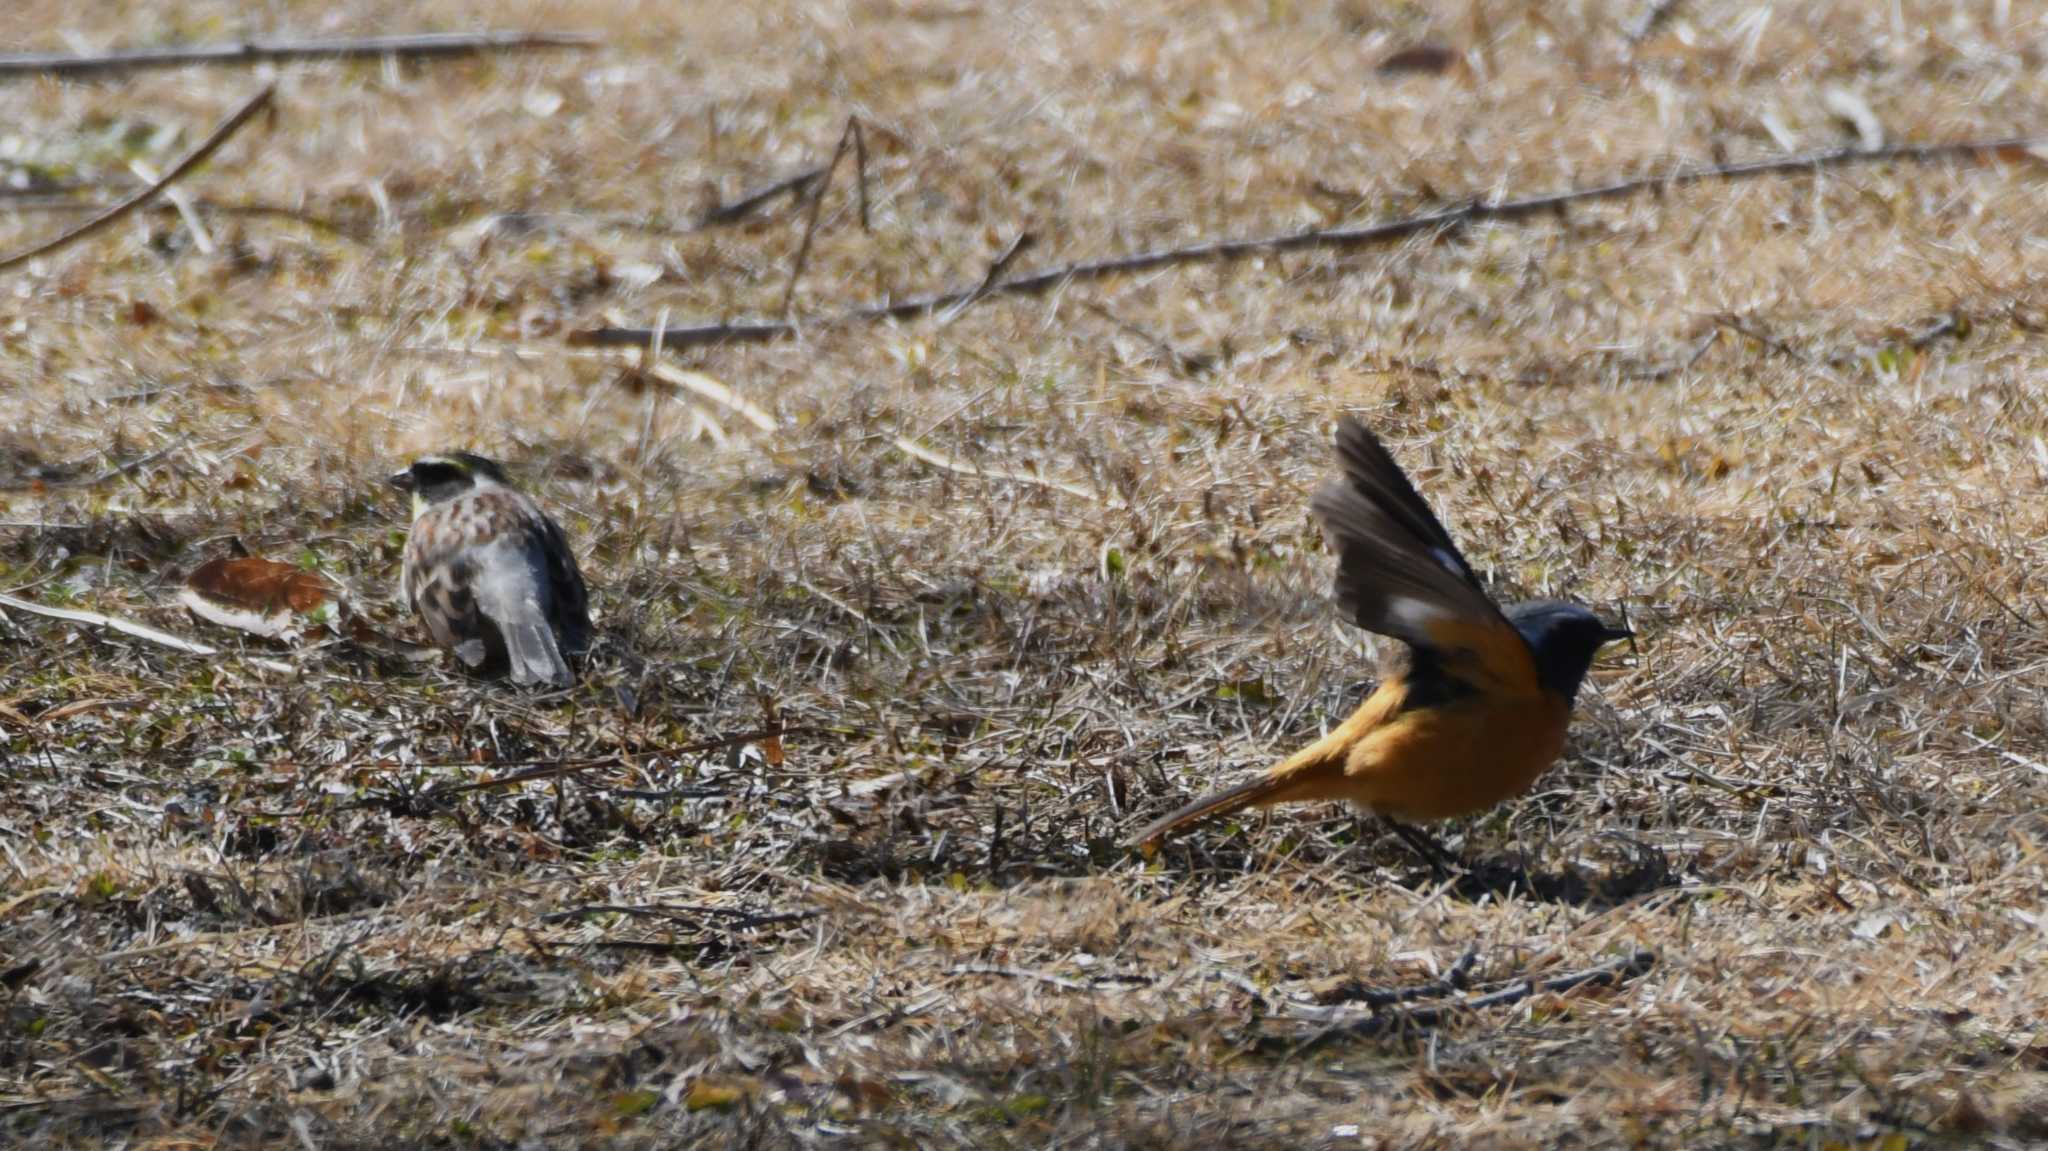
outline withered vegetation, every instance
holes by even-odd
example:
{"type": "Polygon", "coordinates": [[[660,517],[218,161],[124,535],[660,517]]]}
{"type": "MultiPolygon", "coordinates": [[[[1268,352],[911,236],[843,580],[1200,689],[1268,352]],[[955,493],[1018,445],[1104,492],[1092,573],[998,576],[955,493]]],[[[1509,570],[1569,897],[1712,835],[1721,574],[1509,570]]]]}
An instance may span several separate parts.
{"type": "MultiPolygon", "coordinates": [[[[571,348],[575,329],[777,319],[816,180],[850,116],[865,126],[872,227],[862,230],[848,157],[825,193],[793,317],[975,282],[1026,232],[1012,272],[1201,240],[1324,227],[1802,149],[2048,133],[2043,24],[2024,4],[1373,4],[1357,0],[1011,5],[902,0],[831,3],[13,3],[22,50],[507,27],[595,34],[594,51],[431,62],[279,64],[275,120],[248,126],[165,201],[0,283],[0,593],[131,620],[222,649],[202,657],[115,631],[0,609],[0,1141],[51,1146],[1590,1146],[1891,1147],[2047,1138],[2048,614],[2047,196],[2030,153],[1707,182],[1351,252],[1302,252],[1152,270],[915,318],[663,354],[571,348]],[[1122,839],[1193,792],[1266,765],[1339,719],[1368,686],[1370,645],[1327,609],[1329,563],[1305,510],[1342,412],[1379,428],[1504,598],[1560,594],[1629,616],[1643,640],[1595,669],[1565,758],[1528,798],[1445,830],[1474,875],[1440,884],[1393,837],[1339,809],[1307,808],[1204,829],[1145,860],[1122,839]],[[602,619],[588,674],[566,695],[521,695],[343,638],[286,646],[199,623],[177,604],[184,575],[234,546],[330,574],[382,633],[417,636],[392,600],[405,509],[378,480],[413,453],[452,445],[503,457],[576,538],[602,619]]],[[[0,85],[0,253],[36,244],[159,175],[267,77],[220,67],[0,85]]]]}

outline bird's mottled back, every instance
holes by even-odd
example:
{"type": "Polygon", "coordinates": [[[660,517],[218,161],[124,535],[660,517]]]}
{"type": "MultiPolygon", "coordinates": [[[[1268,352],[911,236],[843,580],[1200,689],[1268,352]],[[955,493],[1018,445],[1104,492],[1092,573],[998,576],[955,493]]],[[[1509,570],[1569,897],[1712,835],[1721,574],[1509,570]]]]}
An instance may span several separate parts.
{"type": "Polygon", "coordinates": [[[514,682],[568,684],[573,676],[566,657],[580,656],[588,647],[590,632],[586,590],[565,534],[531,497],[515,488],[496,461],[461,451],[422,457],[390,478],[391,485],[412,494],[413,514],[401,576],[401,594],[422,618],[436,642],[452,651],[464,665],[483,673],[509,672],[514,682]]]}

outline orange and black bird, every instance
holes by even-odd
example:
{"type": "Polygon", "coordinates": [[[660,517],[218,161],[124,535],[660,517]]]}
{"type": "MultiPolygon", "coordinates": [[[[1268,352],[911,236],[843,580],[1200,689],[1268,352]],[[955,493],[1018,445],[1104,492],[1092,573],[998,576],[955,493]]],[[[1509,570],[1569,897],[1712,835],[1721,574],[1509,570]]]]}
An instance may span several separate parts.
{"type": "Polygon", "coordinates": [[[1503,611],[1490,599],[1442,525],[1378,439],[1361,424],[1345,416],[1335,438],[1342,475],[1324,486],[1310,504],[1339,557],[1334,593],[1339,607],[1357,626],[1402,642],[1383,667],[1379,686],[1350,717],[1323,738],[1245,783],[1202,797],[1147,827],[1133,842],[1145,846],[1197,821],[1256,805],[1344,799],[1383,817],[1436,868],[1444,864],[1440,847],[1405,821],[1435,821],[1477,812],[1524,792],[1562,751],[1574,698],[1598,649],[1634,634],[1575,604],[1551,600],[1522,603],[1503,611]]]}

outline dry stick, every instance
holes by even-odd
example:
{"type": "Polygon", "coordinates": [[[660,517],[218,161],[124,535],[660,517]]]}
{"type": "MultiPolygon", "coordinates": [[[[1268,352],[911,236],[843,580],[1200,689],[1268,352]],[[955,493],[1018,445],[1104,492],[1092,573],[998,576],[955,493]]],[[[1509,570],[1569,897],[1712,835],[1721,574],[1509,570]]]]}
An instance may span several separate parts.
{"type": "Polygon", "coordinates": [[[820,916],[824,912],[814,909],[791,912],[756,912],[738,908],[726,908],[700,905],[666,904],[634,905],[590,904],[541,915],[540,923],[553,923],[599,914],[614,914],[640,918],[696,919],[724,919],[733,930],[806,921],[820,916]]]}
{"type": "MultiPolygon", "coordinates": [[[[305,210],[261,202],[226,202],[201,196],[191,198],[192,207],[201,213],[240,218],[289,220],[330,235],[358,243],[371,243],[373,238],[353,224],[319,216],[305,210]]],[[[0,196],[0,211],[25,213],[80,214],[102,211],[107,206],[104,200],[86,200],[67,194],[38,194],[20,197],[0,196]]],[[[155,211],[175,211],[171,206],[156,206],[155,211]]]]}
{"type": "Polygon", "coordinates": [[[829,169],[820,164],[747,193],[731,203],[718,205],[705,213],[699,220],[699,227],[709,227],[732,222],[745,217],[766,204],[785,194],[800,196],[807,192],[811,184],[823,177],[829,169]]]}
{"type": "Polygon", "coordinates": [[[187,441],[182,438],[167,447],[130,460],[90,476],[53,479],[33,479],[26,482],[12,480],[0,484],[0,491],[77,487],[93,487],[125,475],[163,458],[184,446],[187,441]]]}
{"type": "Polygon", "coordinates": [[[266,85],[220,125],[198,146],[161,178],[129,198],[71,230],[45,243],[0,260],[0,272],[7,271],[59,250],[104,229],[152,201],[166,189],[208,158],[260,111],[270,106],[274,95],[274,85],[266,85]]]}
{"type": "MultiPolygon", "coordinates": [[[[1308,1042],[1314,1043],[1337,1035],[1354,1036],[1374,1035],[1401,1028],[1438,1026],[1459,1013],[1519,1002],[1541,992],[1559,993],[1596,985],[1616,985],[1649,972],[1656,963],[1656,953],[1640,949],[1633,954],[1570,973],[1545,979],[1523,979],[1491,992],[1435,1002],[1423,1006],[1370,1014],[1333,1023],[1308,1042]]],[[[1296,1007],[1289,1012],[1315,1022],[1329,1022],[1330,1012],[1296,1007]]]]}
{"type": "Polygon", "coordinates": [[[798,281],[807,263],[820,217],[823,200],[840,159],[847,151],[850,145],[856,149],[856,174],[861,222],[863,232],[871,231],[867,189],[866,152],[861,124],[857,117],[850,117],[820,178],[810,193],[810,208],[800,246],[791,270],[779,310],[785,325],[793,326],[788,319],[798,281]]]}
{"type": "Polygon", "coordinates": [[[993,290],[1016,257],[1035,244],[1035,236],[1027,230],[1020,233],[991,264],[980,285],[967,297],[947,308],[938,318],[938,323],[943,327],[951,324],[970,307],[987,295],[993,290]]]}
{"type": "Polygon", "coordinates": [[[31,74],[79,75],[198,65],[239,65],[289,59],[339,59],[388,57],[460,57],[495,52],[591,48],[599,42],[595,37],[566,33],[487,32],[402,35],[324,40],[258,40],[116,51],[93,55],[34,53],[0,55],[0,76],[31,74]]]}
{"type": "MultiPolygon", "coordinates": [[[[1238,260],[1255,256],[1306,250],[1349,250],[1383,246],[1419,235],[1444,233],[1476,222],[1519,219],[1551,213],[1576,203],[1617,199],[1694,183],[1737,180],[1790,172],[1889,162],[1923,163],[1966,156],[2016,156],[2048,141],[2044,136],[1865,148],[1855,146],[1745,162],[1683,168],[1667,174],[1500,201],[1472,201],[1419,214],[1371,223],[1246,238],[1215,240],[1114,258],[1065,264],[1010,278],[990,288],[987,295],[1035,295],[1072,281],[1090,281],[1173,266],[1238,260]]],[[[798,326],[786,319],[671,327],[665,332],[664,346],[674,349],[729,342],[763,342],[792,335],[798,326]]],[[[811,325],[840,325],[924,316],[974,296],[978,285],[895,301],[871,303],[810,321],[811,325]]],[[[598,328],[571,332],[567,341],[574,346],[640,346],[650,335],[645,328],[598,328]]]]}
{"type": "Polygon", "coordinates": [[[0,604],[31,614],[92,627],[109,629],[189,654],[207,656],[219,654],[214,647],[165,632],[134,621],[99,613],[51,607],[0,593],[0,604]]]}
{"type": "Polygon", "coordinates": [[[1442,998],[1469,987],[1471,971],[1480,955],[1476,947],[1467,949],[1444,975],[1428,983],[1406,987],[1394,988],[1363,987],[1346,999],[1344,1003],[1374,1008],[1387,1007],[1422,999],[1442,998]]]}
{"type": "Polygon", "coordinates": [[[1095,976],[1085,980],[1078,980],[1043,971],[1010,966],[978,963],[954,965],[943,972],[948,976],[984,975],[1036,981],[1065,990],[1083,991],[1108,989],[1117,987],[1142,988],[1157,982],[1150,976],[1112,974],[1095,976]]]}

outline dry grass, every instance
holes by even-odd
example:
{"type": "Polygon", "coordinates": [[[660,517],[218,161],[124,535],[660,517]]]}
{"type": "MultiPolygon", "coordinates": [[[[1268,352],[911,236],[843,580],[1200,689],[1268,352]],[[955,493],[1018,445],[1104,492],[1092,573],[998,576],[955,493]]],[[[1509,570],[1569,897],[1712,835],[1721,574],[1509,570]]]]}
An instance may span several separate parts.
{"type": "MultiPolygon", "coordinates": [[[[517,25],[601,32],[603,51],[415,67],[320,64],[279,69],[281,114],[188,181],[217,252],[161,211],[8,279],[0,316],[0,591],[127,616],[230,648],[209,660],[11,612],[0,626],[0,1133],[53,1146],[741,1145],[1900,1146],[2048,1138],[2043,810],[2048,771],[2044,175],[2032,162],[1884,167],[1693,188],[1356,255],[1309,254],[1161,272],[975,306],[956,321],[845,329],[681,359],[773,415],[772,435],[695,394],[634,387],[623,358],[568,351],[572,327],[770,314],[802,227],[787,200],[732,227],[692,230],[704,209],[823,158],[851,113],[871,128],[875,229],[860,233],[847,184],[829,197],[799,311],[973,280],[1021,229],[1039,237],[1023,265],[1346,220],[1844,140],[1829,92],[1859,95],[1894,140],[2048,130],[2047,29],[2020,5],[1739,5],[1693,0],[1631,48],[1635,3],[1487,4],[1443,17],[1364,3],[537,5],[122,3],[26,3],[34,45],[517,25]],[[1358,698],[1366,646],[1325,608],[1328,568],[1304,509],[1341,411],[1381,428],[1504,595],[1561,594],[1628,610],[1646,641],[1594,674],[1567,758],[1529,798],[1450,830],[1465,855],[1587,877],[1582,899],[1441,888],[1391,840],[1335,810],[1208,828],[1146,864],[1117,845],[1150,814],[1301,744],[1358,698]],[[296,653],[204,629],[173,605],[178,578],[229,540],[333,572],[390,626],[402,508],[375,481],[409,453],[454,442],[511,460],[579,540],[603,619],[594,669],[568,698],[524,698],[327,644],[296,653]],[[1658,960],[1640,979],[1372,1033],[1330,1032],[1304,1007],[1431,979],[1474,948],[1480,983],[1576,970],[1642,948],[1658,960]],[[1448,76],[1377,76],[1374,61],[1418,39],[1478,44],[1448,76]],[[778,765],[753,746],[674,751],[762,726],[770,709],[799,728],[778,765]],[[893,446],[906,434],[940,455],[1073,488],[946,472],[893,446]],[[562,759],[593,761],[573,775],[449,792],[562,759]],[[1623,883],[1646,845],[1673,869],[1665,883],[1623,883]]],[[[0,176],[123,191],[133,155],[162,168],[258,84],[248,73],[194,71],[0,87],[0,176]]],[[[0,249],[14,250],[80,217],[0,207],[0,249]]]]}

